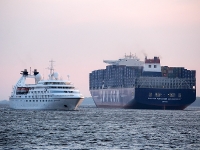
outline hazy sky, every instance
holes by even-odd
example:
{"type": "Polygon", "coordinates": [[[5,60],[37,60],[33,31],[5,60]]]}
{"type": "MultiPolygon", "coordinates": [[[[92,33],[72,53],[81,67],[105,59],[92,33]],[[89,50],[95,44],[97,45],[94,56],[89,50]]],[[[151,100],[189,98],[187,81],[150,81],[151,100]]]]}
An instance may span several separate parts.
{"type": "Polygon", "coordinates": [[[39,72],[47,78],[48,72],[45,68],[49,67],[49,60],[56,60],[55,69],[66,80],[69,73],[71,80],[84,96],[90,96],[89,89],[89,73],[94,70],[99,69],[104,69],[106,64],[102,63],[104,59],[117,59],[121,57],[126,53],[135,53],[142,61],[146,53],[148,57],[159,56],[161,59],[161,65],[181,67],[197,71],[197,96],[200,96],[200,0],[0,0],[0,67],[1,71],[0,86],[0,100],[9,98],[12,88],[16,83],[20,77],[20,71],[26,68],[38,69],[39,72]]]}

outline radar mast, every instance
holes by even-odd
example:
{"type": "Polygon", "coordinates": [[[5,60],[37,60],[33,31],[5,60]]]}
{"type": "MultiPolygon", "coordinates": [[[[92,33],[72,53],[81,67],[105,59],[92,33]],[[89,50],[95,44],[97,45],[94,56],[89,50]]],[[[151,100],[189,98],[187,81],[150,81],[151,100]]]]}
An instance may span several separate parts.
{"type": "Polygon", "coordinates": [[[48,62],[52,63],[50,65],[50,67],[46,68],[50,70],[49,79],[52,80],[53,78],[54,68],[53,63],[56,62],[52,60],[48,62]]]}

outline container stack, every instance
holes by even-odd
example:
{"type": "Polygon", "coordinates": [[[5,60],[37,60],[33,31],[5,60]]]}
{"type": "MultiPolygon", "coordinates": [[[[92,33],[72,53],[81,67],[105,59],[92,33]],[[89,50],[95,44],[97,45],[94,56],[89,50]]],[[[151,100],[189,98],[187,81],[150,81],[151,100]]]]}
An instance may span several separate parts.
{"type": "Polygon", "coordinates": [[[115,87],[122,87],[123,85],[124,70],[125,66],[121,65],[122,66],[116,66],[115,70],[113,70],[112,75],[113,73],[112,83],[114,83],[110,86],[115,87]]]}
{"type": "Polygon", "coordinates": [[[95,78],[94,77],[94,73],[93,72],[89,74],[89,89],[93,89],[94,88],[94,84],[95,78]]]}
{"type": "Polygon", "coordinates": [[[168,75],[169,67],[167,66],[162,66],[161,68],[162,76],[164,77],[168,77],[168,75]]]}
{"type": "MultiPolygon", "coordinates": [[[[90,89],[95,89],[110,88],[129,87],[133,87],[135,86],[136,78],[142,76],[142,72],[143,68],[141,67],[132,66],[118,65],[110,65],[105,68],[107,69],[103,69],[92,71],[89,76],[90,85],[90,89]]],[[[162,77],[175,78],[180,78],[195,79],[196,77],[196,71],[194,70],[188,70],[183,67],[174,67],[162,66],[161,69],[162,73],[162,77]]]]}
{"type": "Polygon", "coordinates": [[[162,75],[163,77],[176,78],[196,78],[196,71],[194,70],[188,70],[183,67],[173,67],[163,66],[161,67],[162,75]]]}
{"type": "Polygon", "coordinates": [[[168,67],[168,77],[171,78],[182,78],[183,69],[185,68],[177,67],[168,67]]]}
{"type": "Polygon", "coordinates": [[[105,72],[105,86],[108,87],[119,87],[123,85],[123,78],[124,74],[123,71],[125,67],[126,66],[120,65],[122,66],[110,65],[112,66],[107,66],[105,72]]]}
{"type": "Polygon", "coordinates": [[[184,68],[182,67],[173,67],[173,73],[175,78],[182,78],[184,68]]]}
{"type": "Polygon", "coordinates": [[[126,66],[126,68],[124,70],[124,87],[128,87],[136,85],[135,84],[135,72],[134,67],[126,66]]]}
{"type": "Polygon", "coordinates": [[[111,66],[107,66],[106,69],[102,70],[96,70],[91,73],[90,74],[90,89],[109,88],[126,87],[130,87],[135,85],[135,78],[141,76],[142,71],[142,67],[136,67],[121,65],[109,65],[111,66]]]}
{"type": "Polygon", "coordinates": [[[183,74],[183,78],[196,78],[196,71],[194,70],[190,70],[184,69],[183,74]]]}
{"type": "Polygon", "coordinates": [[[89,74],[89,77],[90,89],[93,88],[94,89],[98,88],[102,86],[102,83],[104,79],[104,70],[102,69],[100,70],[96,70],[89,74]]]}

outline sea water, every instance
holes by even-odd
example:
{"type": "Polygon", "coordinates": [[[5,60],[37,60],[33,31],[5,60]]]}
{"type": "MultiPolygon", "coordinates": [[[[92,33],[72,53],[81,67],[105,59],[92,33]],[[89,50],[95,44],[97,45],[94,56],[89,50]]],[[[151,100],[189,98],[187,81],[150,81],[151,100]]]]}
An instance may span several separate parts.
{"type": "Polygon", "coordinates": [[[196,150],[200,149],[200,109],[172,110],[142,110],[120,109],[106,109],[91,107],[81,107],[76,111],[61,111],[31,110],[14,110],[7,108],[0,108],[0,149],[59,149],[127,149],[144,150],[148,149],[150,150],[163,149],[161,150],[178,149],[196,150]]]}

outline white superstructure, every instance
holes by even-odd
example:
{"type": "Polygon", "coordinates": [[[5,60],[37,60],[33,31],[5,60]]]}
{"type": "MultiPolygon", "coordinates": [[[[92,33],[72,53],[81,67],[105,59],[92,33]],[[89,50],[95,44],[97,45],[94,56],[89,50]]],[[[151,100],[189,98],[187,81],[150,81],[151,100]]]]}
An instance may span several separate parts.
{"type": "Polygon", "coordinates": [[[143,70],[145,72],[161,72],[161,68],[160,61],[159,57],[155,57],[152,59],[147,59],[147,57],[145,57],[145,62],[143,70]]]}
{"type": "Polygon", "coordinates": [[[40,109],[61,110],[76,110],[79,105],[80,105],[84,98],[82,94],[77,90],[69,80],[59,80],[59,74],[55,72],[54,71],[53,65],[53,61],[50,61],[52,65],[48,69],[50,70],[49,79],[47,80],[41,80],[42,77],[36,69],[34,70],[33,75],[29,74],[28,73],[26,69],[21,72],[22,76],[13,88],[11,95],[9,99],[10,103],[10,107],[14,109],[40,109]],[[26,78],[31,78],[35,79],[35,84],[25,84],[26,78]]]}
{"type": "Polygon", "coordinates": [[[124,58],[123,58],[116,60],[104,60],[104,64],[105,63],[113,65],[118,65],[133,66],[143,66],[144,64],[144,62],[139,60],[139,58],[137,58],[137,56],[130,53],[130,55],[127,55],[125,54],[124,58]]]}

